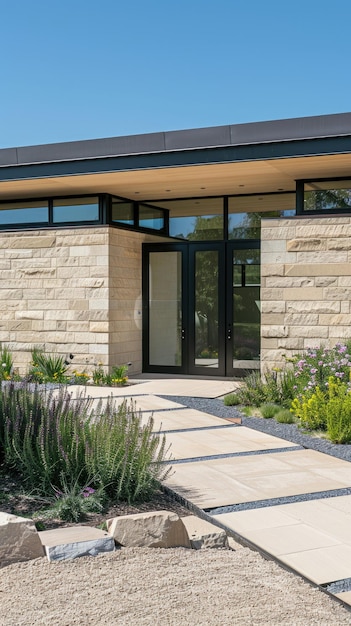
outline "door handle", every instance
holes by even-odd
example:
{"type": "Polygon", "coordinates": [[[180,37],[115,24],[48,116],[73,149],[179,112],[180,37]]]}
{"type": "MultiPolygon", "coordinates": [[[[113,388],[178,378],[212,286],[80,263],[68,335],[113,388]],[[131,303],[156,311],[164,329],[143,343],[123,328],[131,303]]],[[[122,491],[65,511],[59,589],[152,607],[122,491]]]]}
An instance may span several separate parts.
{"type": "Polygon", "coordinates": [[[184,340],[185,338],[185,330],[183,329],[181,329],[181,339],[184,340]]]}
{"type": "Polygon", "coordinates": [[[227,334],[227,340],[230,340],[231,338],[231,327],[228,327],[227,334]]]}

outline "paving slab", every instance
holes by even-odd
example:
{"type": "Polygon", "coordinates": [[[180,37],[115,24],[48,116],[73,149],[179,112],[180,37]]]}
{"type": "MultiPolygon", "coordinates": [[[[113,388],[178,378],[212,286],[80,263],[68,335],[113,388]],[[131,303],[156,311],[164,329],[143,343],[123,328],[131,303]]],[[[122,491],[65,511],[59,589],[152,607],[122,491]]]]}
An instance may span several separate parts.
{"type": "MultiPolygon", "coordinates": [[[[227,426],[227,428],[199,430],[195,436],[194,432],[173,432],[167,434],[167,441],[172,445],[171,452],[174,459],[181,459],[210,456],[221,454],[241,453],[274,449],[294,447],[296,445],[285,440],[240,426],[227,426]]],[[[223,426],[226,422],[218,418],[223,426]]]]}
{"type": "Polygon", "coordinates": [[[136,411],[147,411],[151,412],[161,410],[179,408],[183,408],[183,405],[160,397],[148,395],[140,395],[132,396],[128,395],[124,396],[111,394],[100,397],[98,396],[94,397],[91,408],[96,410],[100,402],[102,402],[102,406],[111,396],[116,407],[120,406],[125,400],[129,406],[133,402],[133,404],[136,411]]]}
{"type": "Polygon", "coordinates": [[[216,398],[233,392],[241,386],[241,382],[231,381],[212,380],[184,379],[158,379],[136,385],[138,389],[138,393],[152,394],[153,395],[182,396],[202,398],[216,398]]]}
{"type": "Polygon", "coordinates": [[[333,594],[347,604],[351,605],[351,591],[347,591],[349,592],[344,592],[333,594]]]}
{"type": "Polygon", "coordinates": [[[351,546],[347,546],[343,544],[339,544],[333,546],[311,550],[307,550],[286,555],[282,555],[278,558],[284,563],[316,584],[325,585],[329,583],[351,577],[351,546]]]}
{"type": "Polygon", "coordinates": [[[230,427],[230,424],[221,418],[198,411],[194,409],[184,408],[180,409],[152,412],[154,411],[142,411],[142,423],[146,423],[150,416],[152,416],[154,421],[154,431],[173,431],[191,429],[206,429],[212,427],[230,427]]]}
{"type": "Polygon", "coordinates": [[[275,506],[265,508],[214,515],[214,519],[300,572],[318,584],[324,584],[351,577],[351,558],[348,562],[343,556],[340,563],[334,563],[333,555],[340,555],[340,550],[335,551],[328,549],[335,547],[342,548],[344,554],[350,557],[351,539],[351,515],[348,511],[351,503],[351,496],[339,496],[330,498],[275,506]],[[317,559],[318,567],[311,561],[317,559]]]}
{"type": "Polygon", "coordinates": [[[351,484],[351,463],[309,450],[292,451],[251,456],[233,457],[197,462],[190,462],[173,466],[174,473],[166,480],[166,484],[185,497],[189,497],[194,504],[203,508],[211,508],[233,504],[256,501],[300,494],[304,494],[344,488],[351,484]],[[315,472],[324,461],[331,467],[345,467],[345,475],[339,480],[332,478],[328,479],[315,472]]]}

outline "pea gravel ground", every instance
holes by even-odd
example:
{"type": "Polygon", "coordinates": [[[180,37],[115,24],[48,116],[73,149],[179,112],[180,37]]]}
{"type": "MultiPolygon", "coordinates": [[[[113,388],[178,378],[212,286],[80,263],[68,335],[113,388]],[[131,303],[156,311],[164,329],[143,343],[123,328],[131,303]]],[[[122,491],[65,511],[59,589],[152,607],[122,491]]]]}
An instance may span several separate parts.
{"type": "MultiPolygon", "coordinates": [[[[151,625],[156,626],[262,626],[332,626],[351,625],[351,612],[319,590],[281,568],[275,562],[265,560],[260,554],[238,545],[236,550],[213,550],[197,551],[181,549],[122,549],[110,554],[92,558],[83,558],[68,562],[49,564],[45,558],[29,562],[15,564],[0,570],[0,626],[112,626],[116,625],[137,626],[151,625]]],[[[243,419],[244,424],[270,433],[306,445],[294,426],[288,433],[270,420],[243,419]]],[[[184,404],[224,417],[235,414],[235,407],[224,407],[221,400],[182,399],[184,404]]],[[[342,452],[329,449],[322,451],[351,460],[351,446],[344,446],[342,452]]]]}
{"type": "Polygon", "coordinates": [[[85,557],[70,562],[48,563],[45,558],[9,566],[0,570],[0,626],[103,626],[126,625],[180,626],[187,625],[230,626],[282,625],[287,626],[337,626],[351,623],[351,613],[333,599],[249,549],[239,546],[236,551],[222,549],[198,551],[182,549],[150,549],[124,548],[113,553],[89,558],[85,557]]]}

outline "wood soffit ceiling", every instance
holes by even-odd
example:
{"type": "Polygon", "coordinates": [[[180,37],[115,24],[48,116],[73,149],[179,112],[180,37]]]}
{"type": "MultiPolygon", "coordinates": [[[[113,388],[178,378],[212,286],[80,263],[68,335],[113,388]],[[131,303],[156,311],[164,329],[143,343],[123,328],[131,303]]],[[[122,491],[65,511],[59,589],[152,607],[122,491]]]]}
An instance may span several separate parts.
{"type": "Polygon", "coordinates": [[[295,190],[295,180],[306,178],[351,177],[351,154],[337,154],[338,155],[302,157],[246,162],[191,166],[92,174],[0,182],[0,200],[61,195],[70,195],[102,193],[109,193],[135,200],[148,200],[225,195],[233,195],[295,190]]]}

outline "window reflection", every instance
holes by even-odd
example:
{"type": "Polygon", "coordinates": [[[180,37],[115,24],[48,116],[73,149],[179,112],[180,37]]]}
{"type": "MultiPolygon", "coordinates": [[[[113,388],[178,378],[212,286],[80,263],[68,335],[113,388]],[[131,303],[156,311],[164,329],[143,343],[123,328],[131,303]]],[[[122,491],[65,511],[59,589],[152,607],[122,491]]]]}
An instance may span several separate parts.
{"type": "Polygon", "coordinates": [[[143,204],[139,204],[139,226],[145,228],[156,230],[162,230],[165,224],[164,221],[164,212],[155,207],[143,204]]]}
{"type": "Polygon", "coordinates": [[[37,201],[35,202],[21,202],[1,204],[0,207],[0,225],[12,225],[36,223],[48,223],[48,201],[39,202],[41,201],[37,201]]]}
{"type": "Polygon", "coordinates": [[[311,211],[322,212],[330,210],[351,210],[351,180],[342,180],[340,181],[322,181],[305,183],[304,188],[304,211],[311,211]]]}
{"type": "Polygon", "coordinates": [[[228,200],[228,239],[260,239],[260,233],[261,219],[270,217],[272,218],[287,217],[295,215],[296,211],[296,196],[294,192],[290,194],[268,194],[260,196],[246,196],[230,197],[228,200]]]}
{"type": "Polygon", "coordinates": [[[134,225],[134,207],[133,202],[125,202],[112,198],[112,215],[111,217],[113,222],[117,222],[128,225],[134,225]]]}
{"type": "Polygon", "coordinates": [[[53,222],[58,223],[90,221],[98,221],[99,217],[99,202],[97,197],[91,197],[89,198],[71,198],[56,200],[53,201],[53,222]]]}
{"type": "Polygon", "coordinates": [[[183,200],[165,201],[160,203],[156,202],[151,204],[167,209],[169,212],[169,233],[171,237],[194,241],[215,240],[222,240],[224,236],[223,203],[223,197],[219,198],[192,198],[183,200]]]}

